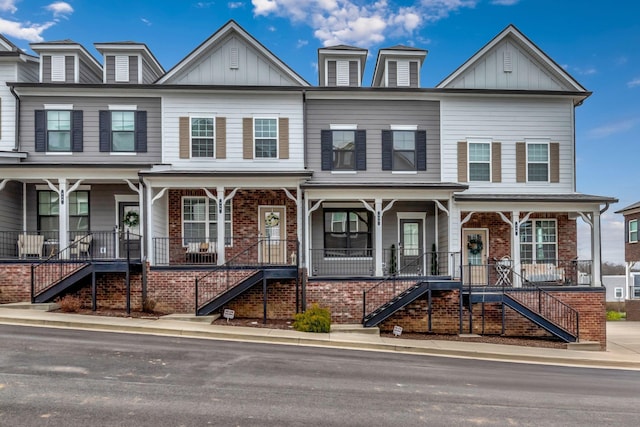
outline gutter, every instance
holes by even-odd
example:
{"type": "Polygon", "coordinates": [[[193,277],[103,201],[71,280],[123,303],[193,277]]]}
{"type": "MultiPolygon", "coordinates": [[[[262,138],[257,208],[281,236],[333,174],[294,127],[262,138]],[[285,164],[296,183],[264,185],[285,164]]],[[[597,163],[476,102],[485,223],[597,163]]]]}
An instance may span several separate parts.
{"type": "Polygon", "coordinates": [[[20,137],[20,113],[21,109],[20,107],[21,101],[19,95],[15,91],[13,86],[9,86],[10,91],[16,99],[15,118],[15,132],[14,137],[15,141],[14,146],[14,151],[19,151],[20,143],[19,145],[20,137]]]}

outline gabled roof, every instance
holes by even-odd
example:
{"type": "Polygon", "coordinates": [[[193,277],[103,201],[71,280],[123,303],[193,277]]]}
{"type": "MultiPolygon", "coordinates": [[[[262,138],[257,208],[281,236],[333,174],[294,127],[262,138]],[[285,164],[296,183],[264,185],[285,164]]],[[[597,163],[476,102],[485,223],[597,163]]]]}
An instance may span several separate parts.
{"type": "Polygon", "coordinates": [[[94,72],[101,75],[102,73],[102,66],[84,46],[70,39],[63,40],[35,43],[31,43],[30,46],[33,51],[38,53],[45,52],[55,52],[64,53],[77,52],[85,61],[90,67],[94,68],[94,72]]]}
{"type": "Polygon", "coordinates": [[[7,57],[21,57],[26,60],[32,60],[32,61],[37,59],[35,56],[27,54],[8,39],[1,34],[0,35],[0,56],[7,57]]]}
{"type": "Polygon", "coordinates": [[[438,88],[454,87],[453,83],[467,73],[472,71],[477,64],[505,40],[511,41],[524,52],[531,57],[531,59],[562,86],[562,90],[567,90],[579,92],[588,92],[585,88],[566,71],[545,53],[512,24],[510,24],[457,69],[436,86],[438,88]]]}
{"type": "Polygon", "coordinates": [[[372,82],[372,86],[377,87],[381,86],[386,66],[386,60],[390,58],[400,59],[401,58],[418,60],[419,64],[418,68],[421,68],[428,53],[428,50],[402,45],[397,45],[395,46],[386,48],[382,48],[379,50],[373,75],[372,82]]]}
{"type": "Polygon", "coordinates": [[[614,213],[618,214],[622,214],[633,213],[630,211],[639,210],[640,212],[640,202],[637,202],[633,204],[619,210],[614,213]]]}
{"type": "Polygon", "coordinates": [[[342,44],[340,45],[331,46],[320,48],[318,50],[318,57],[319,79],[320,82],[325,81],[325,68],[323,64],[328,57],[341,58],[361,58],[360,65],[360,77],[364,76],[364,71],[366,63],[366,58],[368,54],[368,50],[366,49],[342,44]]]}
{"type": "Polygon", "coordinates": [[[159,76],[163,75],[165,71],[163,67],[149,49],[146,44],[132,41],[122,41],[118,42],[110,42],[94,43],[94,47],[103,55],[107,52],[132,52],[141,53],[143,57],[149,65],[156,73],[159,76]]]}
{"type": "Polygon", "coordinates": [[[292,81],[301,86],[309,86],[309,83],[300,76],[233,20],[230,20],[223,26],[197,47],[163,76],[155,82],[161,84],[176,80],[176,78],[186,71],[199,60],[203,58],[215,48],[217,44],[222,43],[229,35],[236,35],[247,45],[253,49],[266,61],[273,67],[292,81]]]}

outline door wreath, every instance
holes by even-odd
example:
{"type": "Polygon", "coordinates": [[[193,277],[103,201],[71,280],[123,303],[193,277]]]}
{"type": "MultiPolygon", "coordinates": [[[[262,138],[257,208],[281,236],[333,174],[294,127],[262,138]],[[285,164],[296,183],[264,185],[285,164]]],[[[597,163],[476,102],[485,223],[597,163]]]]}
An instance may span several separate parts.
{"type": "Polygon", "coordinates": [[[137,212],[133,211],[128,211],[125,215],[123,220],[123,224],[128,227],[131,228],[136,227],[139,223],[139,215],[137,212]]]}
{"type": "Polygon", "coordinates": [[[468,242],[467,247],[471,255],[476,255],[481,253],[483,249],[483,243],[481,238],[480,235],[475,235],[470,237],[468,242]]]}

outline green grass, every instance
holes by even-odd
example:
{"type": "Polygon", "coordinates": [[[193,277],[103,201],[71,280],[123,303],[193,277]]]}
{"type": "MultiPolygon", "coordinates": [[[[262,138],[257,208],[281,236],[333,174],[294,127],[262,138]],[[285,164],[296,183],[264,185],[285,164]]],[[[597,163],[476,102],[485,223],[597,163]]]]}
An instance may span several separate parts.
{"type": "Polygon", "coordinates": [[[615,321],[622,320],[626,318],[626,313],[617,311],[609,310],[611,311],[607,311],[607,321],[615,321]]]}

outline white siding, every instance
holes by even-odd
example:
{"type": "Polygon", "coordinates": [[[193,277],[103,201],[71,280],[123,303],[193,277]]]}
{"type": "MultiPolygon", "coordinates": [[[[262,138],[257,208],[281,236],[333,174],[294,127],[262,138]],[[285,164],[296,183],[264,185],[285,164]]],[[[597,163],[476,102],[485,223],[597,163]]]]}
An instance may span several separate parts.
{"type": "Polygon", "coordinates": [[[496,142],[501,142],[502,162],[502,183],[469,183],[469,192],[514,193],[532,193],[553,194],[574,191],[574,160],[573,105],[570,99],[543,99],[539,98],[523,99],[492,97],[463,97],[446,99],[441,102],[441,124],[442,182],[457,182],[457,143],[472,137],[489,138],[496,142]],[[526,138],[548,138],[550,142],[560,143],[559,159],[560,183],[516,183],[516,142],[524,142],[526,138]]]}
{"type": "Polygon", "coordinates": [[[181,95],[168,95],[163,98],[163,163],[172,164],[175,169],[196,170],[237,171],[271,170],[275,171],[292,170],[302,170],[304,166],[303,123],[303,111],[301,94],[297,93],[276,95],[270,94],[232,94],[228,93],[216,94],[190,94],[181,95]],[[179,159],[179,117],[187,117],[191,114],[206,114],[226,118],[226,159],[179,159]],[[285,117],[289,119],[289,159],[249,160],[243,159],[243,117],[285,117]]]}
{"type": "Polygon", "coordinates": [[[15,145],[15,112],[16,104],[14,96],[10,92],[9,87],[3,83],[8,82],[17,81],[17,68],[15,64],[0,64],[0,147],[0,151],[9,151],[13,149],[15,145]]]}

